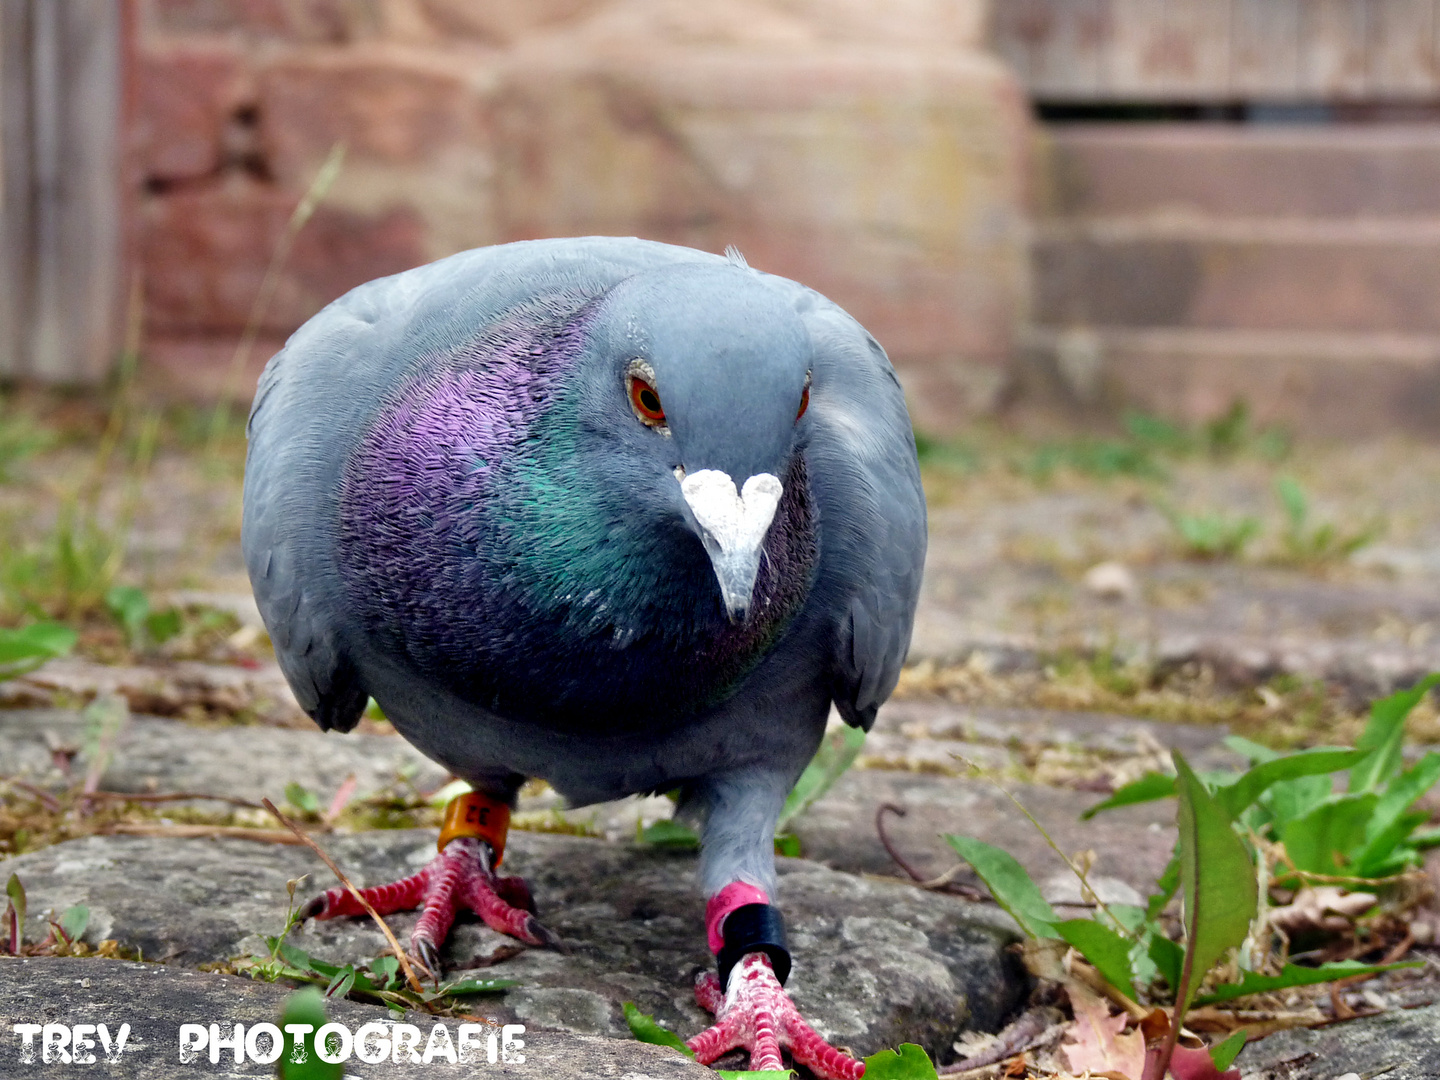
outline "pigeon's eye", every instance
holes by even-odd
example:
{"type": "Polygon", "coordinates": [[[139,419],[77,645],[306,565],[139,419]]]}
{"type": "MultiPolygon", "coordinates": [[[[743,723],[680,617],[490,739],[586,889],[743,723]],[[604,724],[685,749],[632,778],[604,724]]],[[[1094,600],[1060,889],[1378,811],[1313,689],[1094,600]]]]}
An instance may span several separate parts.
{"type": "Polygon", "coordinates": [[[629,394],[632,407],[640,420],[649,426],[657,427],[666,424],[665,414],[658,393],[651,384],[642,378],[632,375],[629,381],[629,394]]]}

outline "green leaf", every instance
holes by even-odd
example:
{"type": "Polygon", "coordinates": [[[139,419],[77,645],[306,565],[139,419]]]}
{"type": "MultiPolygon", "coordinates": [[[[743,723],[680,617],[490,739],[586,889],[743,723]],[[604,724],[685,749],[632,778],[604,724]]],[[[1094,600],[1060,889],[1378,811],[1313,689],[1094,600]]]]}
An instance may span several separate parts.
{"type": "Polygon", "coordinates": [[[1227,1001],[1252,994],[1272,992],[1298,986],[1318,984],[1359,975],[1369,975],[1406,967],[1422,967],[1422,963],[1414,961],[1385,965],[1367,965],[1351,960],[1328,963],[1315,968],[1286,964],[1279,975],[1270,976],[1244,971],[1239,983],[1218,985],[1212,993],[1195,998],[1196,1005],[1204,1005],[1227,1001]]]}
{"type": "Polygon", "coordinates": [[[397,958],[393,955],[385,955],[372,960],[368,966],[377,983],[380,988],[388,988],[394,984],[398,978],[399,963],[397,958]]]}
{"type": "Polygon", "coordinates": [[[695,1055],[678,1035],[660,1025],[649,1015],[641,1012],[635,1004],[627,1001],[622,1004],[622,1009],[628,1025],[635,1038],[642,1042],[674,1048],[693,1059],[695,1055]]]}
{"type": "Polygon", "coordinates": [[[1302,529],[1308,514],[1308,499],[1301,485],[1293,477],[1283,476],[1276,480],[1276,491],[1288,519],[1290,530],[1295,533],[1302,529]]]}
{"type": "Polygon", "coordinates": [[[331,980],[324,993],[325,997],[330,998],[337,997],[344,998],[354,986],[356,981],[356,972],[353,965],[345,965],[331,980]]]}
{"type": "Polygon", "coordinates": [[[1278,782],[1316,775],[1325,775],[1351,768],[1366,757],[1365,751],[1346,749],[1320,748],[1286,755],[1253,767],[1232,784],[1217,789],[1214,794],[1217,801],[1232,819],[1254,803],[1269,788],[1278,782]]]}
{"type": "Polygon", "coordinates": [[[698,834],[689,826],[671,819],[662,819],[643,829],[638,836],[641,842],[654,846],[663,848],[687,850],[698,849],[700,842],[698,834]]]}
{"type": "Polygon", "coordinates": [[[815,755],[802,773],[786,800],[777,823],[777,831],[783,831],[787,824],[825,794],[838,778],[849,769],[863,748],[866,736],[865,730],[845,725],[827,733],[815,755]]]}
{"type": "Polygon", "coordinates": [[[1379,798],[1372,792],[1333,797],[1300,819],[1287,823],[1280,832],[1280,838],[1290,858],[1298,869],[1319,874],[1334,874],[1344,871],[1353,857],[1361,851],[1365,842],[1367,827],[1379,798]]]}
{"type": "Polygon", "coordinates": [[[172,608],[150,614],[144,621],[145,632],[150,641],[158,645],[162,644],[179,634],[182,628],[182,616],[178,610],[172,608]]]}
{"type": "Polygon", "coordinates": [[[292,781],[285,786],[284,793],[286,801],[291,805],[309,814],[318,814],[320,810],[318,797],[297,782],[292,781]]]}
{"type": "Polygon", "coordinates": [[[1330,775],[1315,775],[1277,783],[1262,795],[1260,802],[1269,813],[1271,830],[1277,835],[1284,825],[1305,816],[1331,796],[1333,787],[1330,775]]]}
{"type": "Polygon", "coordinates": [[[474,994],[495,993],[520,985],[518,980],[498,978],[465,978],[442,985],[439,989],[439,995],[461,996],[474,994]]]}
{"type": "Polygon", "coordinates": [[[1369,759],[1351,769],[1350,792],[1371,791],[1400,771],[1405,719],[1411,711],[1435,685],[1440,684],[1440,673],[1430,673],[1411,688],[1397,692],[1372,704],[1370,720],[1356,745],[1357,750],[1369,751],[1369,759]]]}
{"type": "Polygon", "coordinates": [[[1362,849],[1353,859],[1351,869],[1356,877],[1376,877],[1387,876],[1419,862],[1419,850],[1405,842],[1414,830],[1429,821],[1429,812],[1417,811],[1402,814],[1391,822],[1385,830],[1369,838],[1362,849]]]}
{"type": "Polygon", "coordinates": [[[781,834],[774,837],[774,849],[776,854],[787,857],[800,858],[802,853],[800,838],[792,834],[781,834]]]}
{"type": "MultiPolygon", "coordinates": [[[[1250,855],[1233,828],[1230,818],[1197,778],[1179,751],[1172,754],[1177,769],[1180,876],[1192,976],[1185,996],[1192,999],[1205,974],[1230,949],[1239,945],[1245,938],[1257,908],[1257,881],[1250,855]]],[[[1176,1001],[1180,1014],[1188,1007],[1190,1000],[1176,1001]]]]}
{"type": "Polygon", "coordinates": [[[35,669],[48,660],[68,654],[78,640],[78,633],[59,623],[41,622],[17,629],[0,628],[0,680],[16,677],[35,669]]]}
{"type": "Polygon", "coordinates": [[[1220,1043],[1209,1048],[1211,1059],[1217,1071],[1225,1072],[1246,1043],[1247,1039],[1246,1032],[1242,1029],[1234,1032],[1220,1043]]]}
{"type": "Polygon", "coordinates": [[[1367,828],[1367,839],[1373,839],[1388,831],[1413,803],[1429,791],[1440,779],[1440,754],[1432,751],[1423,756],[1416,765],[1391,781],[1381,795],[1372,818],[1367,828]]]}
{"type": "Polygon", "coordinates": [[[303,950],[287,942],[281,941],[276,950],[278,956],[293,967],[328,979],[332,978],[342,970],[340,966],[315,959],[303,950]]]}
{"type": "Polygon", "coordinates": [[[1154,920],[1160,915],[1178,890],[1180,881],[1179,872],[1178,843],[1177,844],[1177,854],[1172,857],[1156,883],[1157,892],[1147,899],[1146,909],[1147,919],[1154,920]]]}
{"type": "Polygon", "coordinates": [[[1279,752],[1238,735],[1231,735],[1222,740],[1223,745],[1246,758],[1253,764],[1274,760],[1282,755],[1279,752]]]}
{"type": "Polygon", "coordinates": [[[12,873],[7,881],[6,888],[7,903],[6,908],[6,925],[0,928],[5,938],[4,944],[7,949],[12,949],[17,955],[23,942],[24,925],[27,911],[27,899],[23,884],[16,873],[12,873]]]}
{"type": "Polygon", "coordinates": [[[904,1043],[896,1050],[884,1050],[866,1058],[864,1077],[868,1080],[938,1080],[935,1067],[921,1047],[912,1043],[904,1043]]]}
{"type": "Polygon", "coordinates": [[[1139,779],[1123,786],[1103,801],[1085,810],[1081,815],[1081,820],[1088,820],[1097,814],[1108,809],[1171,797],[1175,795],[1175,777],[1155,772],[1148,772],[1139,779]]]}
{"type": "Polygon", "coordinates": [[[1133,943],[1094,919],[1071,919],[1056,924],[1055,929],[1060,937],[1080,952],[1111,985],[1131,999],[1136,1000],[1129,954],[1133,943]]]}
{"type": "Polygon", "coordinates": [[[60,917],[58,925],[68,941],[72,943],[80,939],[87,929],[90,916],[90,910],[86,905],[81,904],[72,906],[64,911],[60,917]]]}
{"type": "Polygon", "coordinates": [[[1059,936],[1055,926],[1057,919],[1055,912],[1023,867],[1008,852],[973,838],[946,834],[944,838],[961,857],[970,863],[1001,907],[1014,918],[1028,936],[1039,938],[1055,938],[1059,936]]]}
{"type": "Polygon", "coordinates": [[[1147,954],[1161,974],[1172,992],[1177,993],[1183,970],[1184,951],[1180,945],[1157,932],[1150,937],[1147,949],[1147,954]]]}
{"type": "Polygon", "coordinates": [[[150,605],[146,594],[140,589],[133,586],[115,586],[108,590],[105,597],[106,605],[113,617],[121,624],[132,644],[136,644],[142,635],[146,618],[150,612],[150,605]]]}
{"type": "Polygon", "coordinates": [[[342,1080],[345,1064],[322,1062],[315,1054],[314,1035],[326,1022],[325,1000],[318,988],[306,987],[291,994],[285,999],[280,1026],[308,1024],[313,1030],[305,1036],[300,1050],[303,1060],[298,1062],[294,1035],[287,1031],[284,1036],[284,1050],[278,1064],[280,1080],[342,1080]]]}

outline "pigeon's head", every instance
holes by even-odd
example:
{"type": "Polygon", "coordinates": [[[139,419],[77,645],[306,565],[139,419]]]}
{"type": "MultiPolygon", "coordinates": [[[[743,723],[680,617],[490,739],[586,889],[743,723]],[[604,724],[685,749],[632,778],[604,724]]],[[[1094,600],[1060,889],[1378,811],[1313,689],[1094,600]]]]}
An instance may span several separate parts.
{"type": "Polygon", "coordinates": [[[783,483],[803,432],[810,391],[812,346],[807,331],[792,305],[758,273],[734,262],[725,264],[686,264],[647,271],[621,282],[605,297],[592,328],[596,413],[621,455],[622,481],[633,487],[640,516],[676,519],[702,541],[731,621],[743,620],[750,606],[764,544],[783,494],[783,483]]]}

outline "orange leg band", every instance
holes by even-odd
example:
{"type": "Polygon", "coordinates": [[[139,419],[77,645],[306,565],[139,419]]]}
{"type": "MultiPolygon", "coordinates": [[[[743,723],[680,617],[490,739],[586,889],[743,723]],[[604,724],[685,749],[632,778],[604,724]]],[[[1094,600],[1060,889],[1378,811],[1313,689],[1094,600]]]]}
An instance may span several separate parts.
{"type": "Polygon", "coordinates": [[[453,799],[446,805],[437,847],[442,851],[450,841],[460,837],[471,837],[485,840],[490,846],[494,855],[494,866],[502,862],[511,813],[510,806],[477,791],[473,791],[453,799]]]}

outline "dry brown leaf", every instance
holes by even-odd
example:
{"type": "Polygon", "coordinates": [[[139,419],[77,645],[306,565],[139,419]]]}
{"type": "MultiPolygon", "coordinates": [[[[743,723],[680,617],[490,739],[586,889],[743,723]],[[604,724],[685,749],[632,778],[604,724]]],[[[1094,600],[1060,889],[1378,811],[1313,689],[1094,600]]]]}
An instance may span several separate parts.
{"type": "Polygon", "coordinates": [[[1066,986],[1075,1015],[1066,1043],[1061,1047],[1072,1071],[1079,1073],[1104,1074],[1120,1074],[1129,1080],[1140,1080],[1145,1064],[1145,1037],[1138,1028],[1128,1033],[1123,1032],[1129,1019],[1124,1015],[1111,1015],[1107,1002],[1080,986],[1072,983],[1066,986]]]}
{"type": "Polygon", "coordinates": [[[1378,898],[1373,893],[1351,892],[1336,886],[1303,887],[1295,896],[1290,904],[1274,908],[1269,915],[1270,924],[1292,936],[1307,932],[1343,933],[1352,929],[1352,920],[1374,906],[1378,898]]]}

